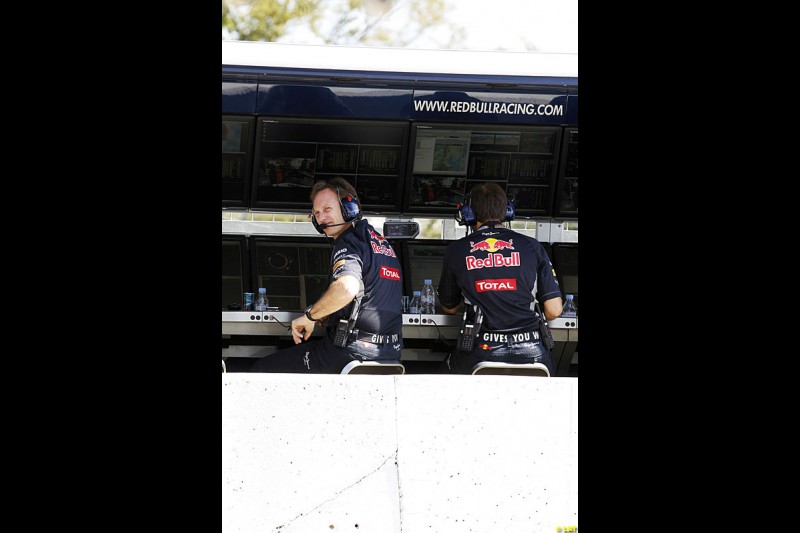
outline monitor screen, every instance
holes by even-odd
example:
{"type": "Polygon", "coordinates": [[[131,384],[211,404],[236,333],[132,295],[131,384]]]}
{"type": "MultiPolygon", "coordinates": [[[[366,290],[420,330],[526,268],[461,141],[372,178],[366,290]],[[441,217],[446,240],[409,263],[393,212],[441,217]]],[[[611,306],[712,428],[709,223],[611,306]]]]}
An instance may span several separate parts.
{"type": "Polygon", "coordinates": [[[260,117],[257,125],[256,160],[251,207],[259,209],[310,210],[310,189],[316,181],[341,176],[354,186],[363,210],[379,213],[400,213],[405,167],[408,124],[398,122],[376,121],[344,121],[301,119],[276,119],[260,117]]]}
{"type": "Polygon", "coordinates": [[[562,153],[562,163],[557,185],[556,192],[554,215],[558,216],[578,216],[578,166],[579,161],[578,152],[578,129],[566,129],[564,139],[562,153]]]}
{"type": "Polygon", "coordinates": [[[514,201],[516,213],[523,216],[550,215],[560,143],[561,128],[548,126],[489,126],[417,123],[412,126],[411,155],[414,164],[409,164],[403,213],[436,213],[442,211],[442,207],[456,209],[475,184],[491,181],[499,184],[514,201]]]}
{"type": "Polygon", "coordinates": [[[562,294],[562,299],[564,299],[566,294],[573,294],[576,305],[578,304],[578,243],[552,243],[552,260],[558,279],[562,294]]]}
{"type": "Polygon", "coordinates": [[[254,292],[260,287],[265,287],[270,306],[278,307],[280,311],[301,311],[318,299],[327,288],[330,265],[331,244],[323,237],[275,237],[251,236],[251,266],[254,292]]]}
{"type": "Polygon", "coordinates": [[[222,115],[222,207],[248,207],[253,147],[253,135],[255,119],[251,117],[245,117],[233,115],[222,115]]]}
{"type": "MultiPolygon", "coordinates": [[[[412,240],[403,242],[403,257],[404,295],[412,296],[414,290],[421,290],[425,279],[431,279],[435,291],[438,286],[441,274],[445,249],[453,241],[445,240],[424,240],[412,240]]],[[[436,298],[436,313],[442,314],[441,303],[436,298]]]]}
{"type": "Polygon", "coordinates": [[[249,264],[247,252],[247,242],[245,236],[235,236],[227,235],[222,237],[222,310],[229,310],[232,304],[243,305],[243,292],[252,292],[249,273],[249,264]]]}

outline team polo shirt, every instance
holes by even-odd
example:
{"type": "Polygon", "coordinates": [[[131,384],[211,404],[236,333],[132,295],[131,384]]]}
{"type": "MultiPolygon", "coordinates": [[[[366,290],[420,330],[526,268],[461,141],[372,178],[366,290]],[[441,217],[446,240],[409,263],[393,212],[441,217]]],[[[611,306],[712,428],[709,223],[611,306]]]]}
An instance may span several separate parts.
{"type": "MultiPolygon", "coordinates": [[[[394,250],[387,240],[370,225],[366,219],[362,219],[346,230],[335,240],[331,258],[331,282],[344,275],[350,275],[360,281],[364,292],[358,318],[355,325],[360,331],[375,334],[402,334],[402,288],[401,267],[394,250]]],[[[347,305],[332,315],[328,325],[335,325],[339,318],[348,318],[352,305],[347,305]]]]}
{"type": "Polygon", "coordinates": [[[449,244],[445,252],[443,268],[438,288],[438,296],[442,305],[451,308],[457,306],[462,296],[483,310],[484,318],[482,329],[497,331],[520,330],[535,330],[538,326],[538,318],[531,307],[535,295],[540,304],[549,299],[561,296],[554,270],[546,251],[539,241],[501,226],[485,226],[477,231],[449,244]]]}

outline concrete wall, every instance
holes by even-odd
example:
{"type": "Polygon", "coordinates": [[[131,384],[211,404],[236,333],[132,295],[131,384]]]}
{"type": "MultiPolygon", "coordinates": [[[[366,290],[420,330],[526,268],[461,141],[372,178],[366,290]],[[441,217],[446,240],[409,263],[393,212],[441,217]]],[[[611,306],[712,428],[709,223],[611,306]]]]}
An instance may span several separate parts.
{"type": "Polygon", "coordinates": [[[222,375],[223,532],[278,532],[283,533],[343,531],[365,533],[528,533],[578,530],[578,378],[411,375],[396,376],[268,374],[227,373],[222,375]]]}

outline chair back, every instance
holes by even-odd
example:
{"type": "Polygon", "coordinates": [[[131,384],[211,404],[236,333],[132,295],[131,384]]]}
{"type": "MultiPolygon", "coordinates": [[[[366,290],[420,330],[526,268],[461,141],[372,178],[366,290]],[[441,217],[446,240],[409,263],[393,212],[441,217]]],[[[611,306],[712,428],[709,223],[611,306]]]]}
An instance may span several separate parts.
{"type": "Polygon", "coordinates": [[[364,361],[354,360],[346,365],[341,372],[341,374],[362,374],[385,375],[401,375],[405,373],[405,367],[398,361],[364,361]]]}
{"type": "Polygon", "coordinates": [[[517,363],[484,361],[474,366],[472,373],[474,375],[511,375],[524,376],[551,377],[548,369],[543,363],[517,363]]]}

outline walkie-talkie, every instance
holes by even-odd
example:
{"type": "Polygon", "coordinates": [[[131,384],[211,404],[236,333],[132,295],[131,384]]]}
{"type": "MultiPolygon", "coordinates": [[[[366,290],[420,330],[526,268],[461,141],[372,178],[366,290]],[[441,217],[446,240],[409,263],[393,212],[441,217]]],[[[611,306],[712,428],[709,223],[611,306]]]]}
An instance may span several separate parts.
{"type": "Polygon", "coordinates": [[[457,340],[456,349],[460,351],[471,352],[474,347],[474,342],[480,330],[483,317],[481,309],[475,306],[476,310],[472,320],[468,319],[468,312],[469,306],[465,305],[464,315],[462,322],[462,327],[457,340]]]}
{"type": "Polygon", "coordinates": [[[539,315],[539,329],[540,339],[543,344],[548,350],[552,350],[555,345],[553,337],[548,323],[541,309],[535,300],[535,306],[537,311],[539,315]]]}
{"type": "Polygon", "coordinates": [[[361,298],[359,297],[354,300],[353,307],[351,311],[349,319],[341,318],[338,323],[335,329],[335,333],[333,343],[335,346],[342,347],[346,346],[348,338],[352,332],[359,313],[361,298]]]}

